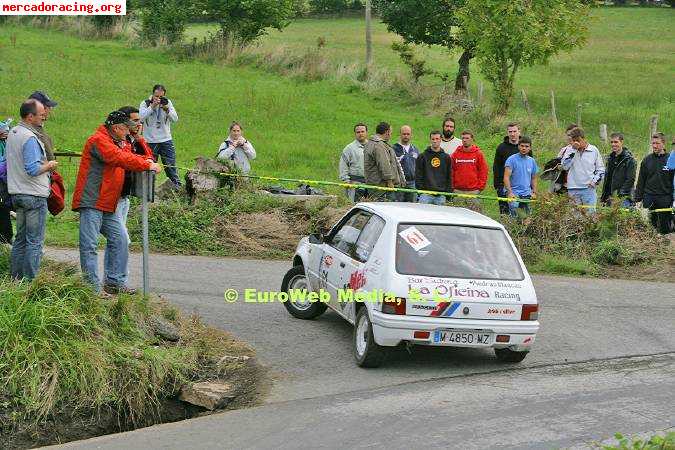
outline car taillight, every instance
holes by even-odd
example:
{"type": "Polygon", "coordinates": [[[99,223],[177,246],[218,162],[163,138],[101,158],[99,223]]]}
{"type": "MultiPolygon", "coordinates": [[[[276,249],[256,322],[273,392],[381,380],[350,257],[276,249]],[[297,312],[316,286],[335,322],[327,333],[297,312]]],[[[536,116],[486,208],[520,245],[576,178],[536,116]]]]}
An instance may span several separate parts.
{"type": "Polygon", "coordinates": [[[538,318],[538,304],[526,304],[522,306],[521,320],[537,320],[538,318]]]}
{"type": "Polygon", "coordinates": [[[406,298],[396,298],[394,299],[384,299],[382,306],[382,312],[386,314],[401,315],[406,315],[406,298]]]}

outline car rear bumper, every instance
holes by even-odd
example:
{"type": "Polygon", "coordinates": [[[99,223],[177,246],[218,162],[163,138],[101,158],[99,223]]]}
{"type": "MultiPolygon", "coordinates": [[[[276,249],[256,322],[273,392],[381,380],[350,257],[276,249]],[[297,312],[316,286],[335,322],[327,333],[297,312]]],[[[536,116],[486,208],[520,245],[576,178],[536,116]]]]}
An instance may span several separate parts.
{"type": "MultiPolygon", "coordinates": [[[[455,346],[447,343],[435,343],[432,338],[435,330],[445,330],[449,329],[470,331],[479,330],[497,335],[509,335],[509,341],[501,343],[492,338],[492,344],[487,347],[497,348],[509,348],[515,351],[528,351],[534,342],[539,326],[539,321],[474,320],[470,319],[454,319],[413,316],[401,316],[386,314],[371,309],[371,320],[375,342],[382,346],[395,346],[405,341],[421,345],[444,346],[455,346]],[[430,337],[418,339],[414,337],[414,331],[430,331],[430,337]]],[[[483,345],[456,345],[471,347],[486,347],[483,345]]]]}

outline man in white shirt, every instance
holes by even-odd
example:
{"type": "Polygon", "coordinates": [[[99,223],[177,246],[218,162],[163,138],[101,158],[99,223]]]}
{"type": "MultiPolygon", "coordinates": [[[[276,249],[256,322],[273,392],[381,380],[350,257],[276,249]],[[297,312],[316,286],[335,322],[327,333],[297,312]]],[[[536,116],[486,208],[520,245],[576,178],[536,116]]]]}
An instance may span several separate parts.
{"type": "Polygon", "coordinates": [[[178,115],[171,101],[165,97],[166,93],[166,88],[162,85],[157,84],[153,88],[151,97],[140,103],[139,110],[140,118],[143,123],[143,136],[153,152],[156,162],[161,155],[162,162],[165,167],[165,172],[167,176],[171,181],[176,189],[181,188],[181,183],[177,173],[176,164],[176,155],[171,133],[171,125],[178,121],[178,115]]]}
{"type": "Polygon", "coordinates": [[[445,153],[451,156],[458,147],[462,145],[462,140],[454,136],[455,126],[455,122],[454,118],[448,116],[444,120],[442,124],[442,132],[441,147],[445,153]]]}

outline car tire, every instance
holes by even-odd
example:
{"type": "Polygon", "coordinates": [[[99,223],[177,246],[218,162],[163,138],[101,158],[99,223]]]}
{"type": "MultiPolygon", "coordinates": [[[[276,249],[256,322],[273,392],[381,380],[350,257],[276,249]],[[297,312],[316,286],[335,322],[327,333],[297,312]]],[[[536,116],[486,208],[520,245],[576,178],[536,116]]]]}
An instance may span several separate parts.
{"type": "Polygon", "coordinates": [[[385,360],[387,353],[386,348],[378,345],[374,339],[372,325],[368,315],[368,311],[366,307],[361,307],[357,313],[355,323],[353,335],[354,355],[358,366],[366,368],[375,368],[380,366],[385,360]]]}
{"type": "MultiPolygon", "coordinates": [[[[293,302],[289,300],[283,303],[288,312],[296,318],[308,320],[316,318],[326,311],[327,305],[321,302],[306,302],[308,303],[293,302]]],[[[309,289],[304,267],[300,266],[295,266],[286,273],[283,280],[281,290],[287,293],[292,289],[309,289]]]]}
{"type": "Polygon", "coordinates": [[[500,362],[511,363],[518,363],[523,361],[529,352],[527,351],[514,351],[507,348],[495,348],[494,351],[497,358],[500,362]]]}

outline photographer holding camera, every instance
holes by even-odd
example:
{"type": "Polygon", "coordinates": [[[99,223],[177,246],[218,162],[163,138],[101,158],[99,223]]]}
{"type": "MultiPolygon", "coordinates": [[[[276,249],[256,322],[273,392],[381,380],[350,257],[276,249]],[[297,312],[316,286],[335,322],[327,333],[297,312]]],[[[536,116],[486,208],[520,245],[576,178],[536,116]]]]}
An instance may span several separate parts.
{"type": "Polygon", "coordinates": [[[228,159],[233,161],[236,168],[240,169],[243,174],[248,174],[251,168],[250,161],[256,158],[256,151],[250,142],[243,137],[241,125],[235,121],[229,127],[229,136],[221,145],[218,150],[217,159],[228,159]]]}
{"type": "Polygon", "coordinates": [[[143,123],[143,136],[152,150],[156,162],[160,156],[167,176],[171,181],[177,190],[182,186],[177,174],[175,149],[172,138],[171,131],[171,124],[178,121],[178,116],[172,102],[166,96],[166,88],[162,85],[158,84],[153,87],[152,96],[141,103],[139,109],[140,118],[143,123]]]}

